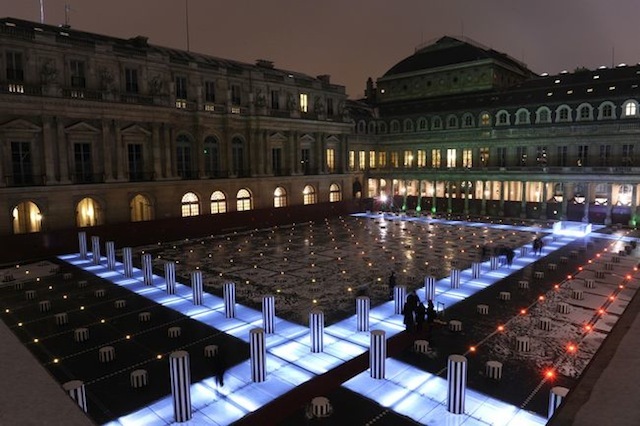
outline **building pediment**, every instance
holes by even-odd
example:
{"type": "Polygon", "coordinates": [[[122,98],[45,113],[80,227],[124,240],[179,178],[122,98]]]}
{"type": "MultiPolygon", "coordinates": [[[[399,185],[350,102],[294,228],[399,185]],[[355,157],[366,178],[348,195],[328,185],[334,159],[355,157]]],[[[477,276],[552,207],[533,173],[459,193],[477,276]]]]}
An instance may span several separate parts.
{"type": "Polygon", "coordinates": [[[122,135],[138,135],[151,136],[151,132],[149,131],[143,127],[137,124],[134,124],[129,126],[122,129],[121,132],[122,135]]]}
{"type": "Polygon", "coordinates": [[[276,132],[271,134],[270,133],[269,140],[272,141],[286,141],[287,139],[287,137],[283,134],[280,132],[276,132]]]}
{"type": "Polygon", "coordinates": [[[340,143],[340,139],[335,135],[331,135],[327,137],[326,140],[327,143],[340,143]]]}
{"type": "Polygon", "coordinates": [[[0,125],[0,131],[5,132],[41,132],[42,128],[26,120],[22,119],[16,119],[11,121],[10,121],[0,125]]]}
{"type": "Polygon", "coordinates": [[[300,141],[303,142],[315,142],[316,139],[312,136],[309,134],[304,134],[300,137],[300,141]]]}
{"type": "Polygon", "coordinates": [[[101,133],[99,129],[85,122],[79,122],[65,128],[65,133],[87,133],[96,134],[101,133]]]}

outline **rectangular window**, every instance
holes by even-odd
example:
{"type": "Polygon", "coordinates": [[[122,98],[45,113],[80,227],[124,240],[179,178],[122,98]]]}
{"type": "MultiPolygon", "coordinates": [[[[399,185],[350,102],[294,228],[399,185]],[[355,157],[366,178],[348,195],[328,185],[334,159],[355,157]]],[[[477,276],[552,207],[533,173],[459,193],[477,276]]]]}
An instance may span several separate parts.
{"type": "Polygon", "coordinates": [[[505,147],[498,147],[497,150],[497,157],[498,167],[506,167],[507,161],[506,162],[507,156],[507,148],[505,147]]]}
{"type": "Polygon", "coordinates": [[[176,99],[186,100],[187,98],[187,81],[186,77],[182,76],[176,76],[175,79],[175,93],[176,99]]]}
{"type": "Polygon", "coordinates": [[[462,156],[463,154],[462,162],[463,162],[462,166],[465,168],[472,168],[473,166],[473,150],[471,149],[463,149],[463,151],[462,156]]]}
{"type": "Polygon", "coordinates": [[[93,182],[92,160],[91,149],[91,143],[74,143],[74,160],[75,182],[82,183],[86,183],[93,182]]]}
{"type": "Polygon", "coordinates": [[[417,167],[422,168],[426,167],[427,161],[426,151],[424,150],[418,150],[417,153],[417,167]]]}
{"type": "Polygon", "coordinates": [[[272,148],[272,169],[273,173],[277,176],[281,176],[282,174],[282,149],[280,148],[272,148]]]}
{"type": "Polygon", "coordinates": [[[403,156],[403,166],[406,168],[411,168],[413,164],[413,153],[414,152],[406,150],[408,151],[404,151],[403,156]]]}
{"type": "Polygon", "coordinates": [[[7,51],[6,54],[6,78],[11,82],[24,82],[24,74],[23,57],[21,52],[7,51]]]}
{"type": "Polygon", "coordinates": [[[142,145],[140,144],[129,144],[127,148],[128,150],[128,165],[129,181],[140,181],[144,179],[143,172],[144,172],[143,168],[142,145]]]}
{"type": "Polygon", "coordinates": [[[280,102],[279,91],[275,90],[271,90],[271,109],[278,110],[280,109],[280,102]]]}
{"type": "Polygon", "coordinates": [[[399,166],[399,156],[398,152],[391,152],[390,155],[390,162],[391,167],[396,168],[400,167],[399,166]]]}
{"type": "Polygon", "coordinates": [[[334,115],[334,106],[333,99],[328,97],[326,101],[327,115],[330,116],[334,115]]]}
{"type": "Polygon", "coordinates": [[[125,68],[125,91],[128,93],[138,93],[138,74],[136,69],[130,68],[125,68]]]}
{"type": "Polygon", "coordinates": [[[366,166],[366,151],[359,151],[358,156],[358,167],[360,171],[361,171],[365,170],[366,166]]]}
{"type": "Polygon", "coordinates": [[[241,105],[241,89],[240,85],[236,84],[232,84],[231,87],[231,101],[232,105],[241,105]]]}
{"type": "Polygon", "coordinates": [[[578,148],[578,154],[576,162],[576,165],[580,167],[583,166],[588,166],[588,150],[589,146],[587,145],[579,145],[578,148]]]}
{"type": "Polygon", "coordinates": [[[215,103],[216,99],[215,92],[215,82],[213,81],[205,81],[205,102],[210,103],[215,103]]]}
{"type": "Polygon", "coordinates": [[[334,172],[335,170],[335,150],[332,148],[328,148],[326,151],[326,165],[329,172],[334,172]]]}
{"type": "Polygon", "coordinates": [[[85,71],[85,61],[71,60],[70,63],[70,83],[71,87],[76,88],[86,88],[85,71]]]}
{"type": "Polygon", "coordinates": [[[517,148],[517,156],[518,166],[526,166],[527,164],[527,160],[528,156],[527,151],[527,147],[525,146],[520,146],[518,147],[517,148]]]}
{"type": "Polygon", "coordinates": [[[386,167],[387,163],[387,153],[383,151],[380,151],[378,155],[378,164],[380,168],[382,168],[386,167]]]}
{"type": "Polygon", "coordinates": [[[178,176],[184,179],[192,178],[192,172],[193,174],[191,163],[191,146],[177,146],[177,150],[176,161],[177,168],[176,168],[178,176]]]}
{"type": "Polygon", "coordinates": [[[480,159],[481,167],[488,167],[489,165],[489,160],[490,158],[489,153],[490,151],[488,147],[483,147],[481,148],[480,149],[480,159]]]}
{"type": "Polygon", "coordinates": [[[232,142],[232,173],[236,176],[241,177],[245,175],[244,164],[244,148],[242,142],[232,142]]]}
{"type": "Polygon", "coordinates": [[[439,149],[432,149],[432,155],[431,153],[432,158],[431,165],[432,168],[440,168],[441,166],[441,150],[439,149]]]}
{"type": "Polygon", "coordinates": [[[610,164],[611,149],[611,145],[600,145],[600,166],[609,166],[610,164]]]}
{"type": "Polygon", "coordinates": [[[624,144],[626,145],[622,145],[622,161],[623,165],[628,166],[632,166],[634,162],[633,158],[634,156],[634,146],[632,145],[624,144]]]}
{"type": "Polygon", "coordinates": [[[543,167],[547,165],[547,147],[545,146],[537,146],[536,149],[536,162],[538,166],[542,166],[543,167]]]}
{"type": "Polygon", "coordinates": [[[219,151],[218,144],[211,143],[207,144],[205,140],[204,158],[205,162],[205,172],[207,176],[212,177],[216,177],[220,175],[219,156],[219,151]]]}
{"type": "Polygon", "coordinates": [[[305,93],[301,93],[299,97],[300,103],[300,111],[305,113],[308,112],[308,95],[305,93]]]}
{"type": "Polygon", "coordinates": [[[566,167],[568,164],[568,150],[567,146],[558,146],[557,149],[557,165],[561,167],[566,167]]]}
{"type": "Polygon", "coordinates": [[[13,183],[19,185],[32,184],[33,182],[32,167],[32,162],[29,142],[11,142],[12,169],[13,177],[13,183]]]}
{"type": "Polygon", "coordinates": [[[306,175],[311,174],[311,150],[308,148],[303,148],[301,151],[301,160],[302,172],[306,175]]]}
{"type": "Polygon", "coordinates": [[[349,170],[354,171],[356,167],[355,162],[355,151],[349,151],[349,170]]]}
{"type": "Polygon", "coordinates": [[[457,150],[455,149],[447,149],[447,168],[456,168],[457,154],[457,150]]]}
{"type": "Polygon", "coordinates": [[[369,151],[369,168],[371,169],[375,169],[376,167],[376,152],[372,150],[373,151],[369,151]]]}

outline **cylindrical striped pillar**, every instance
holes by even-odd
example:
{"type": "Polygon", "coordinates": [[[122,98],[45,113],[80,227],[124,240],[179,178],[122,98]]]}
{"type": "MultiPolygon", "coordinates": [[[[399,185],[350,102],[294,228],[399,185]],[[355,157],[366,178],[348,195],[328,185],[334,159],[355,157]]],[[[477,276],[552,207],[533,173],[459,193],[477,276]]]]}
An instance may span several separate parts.
{"type": "Polygon", "coordinates": [[[79,250],[81,260],[82,259],[86,259],[87,257],[87,239],[86,232],[83,231],[78,233],[79,250]]]}
{"type": "Polygon", "coordinates": [[[235,318],[235,282],[224,282],[223,285],[223,295],[225,311],[225,316],[228,318],[235,318]]]}
{"type": "Polygon", "coordinates": [[[152,263],[152,255],[147,253],[148,254],[143,254],[141,258],[142,262],[143,279],[145,285],[153,285],[153,277],[152,279],[153,274],[152,263]]]}
{"type": "Polygon", "coordinates": [[[456,288],[460,288],[460,270],[458,269],[452,269],[450,278],[451,288],[456,289],[456,288]]]}
{"type": "Polygon", "coordinates": [[[356,307],[357,329],[358,332],[369,331],[369,320],[370,302],[370,298],[365,296],[360,296],[356,298],[356,307]]]}
{"type": "Polygon", "coordinates": [[[273,334],[275,331],[275,297],[272,295],[265,295],[262,299],[262,305],[263,327],[266,334],[273,334]]]}
{"type": "Polygon", "coordinates": [[[481,273],[482,262],[473,262],[472,265],[472,278],[475,279],[480,277],[481,273]]]}
{"type": "Polygon", "coordinates": [[[490,269],[493,270],[497,270],[499,267],[499,256],[491,256],[490,259],[490,269]]]}
{"type": "Polygon", "coordinates": [[[73,380],[63,384],[63,388],[85,413],[87,412],[87,403],[86,396],[85,387],[83,382],[79,380],[73,380]]]}
{"type": "Polygon", "coordinates": [[[550,394],[548,412],[548,418],[551,418],[564,399],[568,393],[569,389],[561,386],[557,386],[550,389],[550,394]]]}
{"type": "Polygon", "coordinates": [[[171,386],[172,395],[174,410],[174,420],[177,422],[185,422],[190,420],[192,416],[191,400],[190,396],[191,374],[190,376],[189,354],[185,351],[176,351],[171,353],[169,357],[171,386]]]}
{"type": "Polygon", "coordinates": [[[250,359],[252,382],[262,382],[266,380],[266,356],[265,337],[264,330],[260,328],[255,328],[250,330],[250,359]]]}
{"type": "Polygon", "coordinates": [[[107,268],[110,270],[115,270],[116,257],[115,256],[115,243],[112,241],[107,241],[105,244],[107,260],[107,268]]]}
{"type": "Polygon", "coordinates": [[[123,250],[122,254],[123,258],[124,274],[125,277],[132,277],[133,275],[132,247],[124,247],[123,250]]]}
{"type": "Polygon", "coordinates": [[[450,355],[448,358],[448,370],[447,374],[448,386],[448,396],[447,407],[448,411],[454,414],[464,414],[466,392],[467,370],[467,359],[461,355],[450,355]]]}
{"type": "Polygon", "coordinates": [[[324,312],[318,309],[314,309],[310,311],[309,316],[310,337],[311,343],[311,352],[316,353],[323,351],[324,323],[324,312]]]}
{"type": "Polygon", "coordinates": [[[394,314],[402,314],[403,307],[405,302],[407,289],[406,286],[396,285],[394,288],[394,314]]]}
{"type": "Polygon", "coordinates": [[[370,376],[375,379],[384,379],[385,377],[387,349],[386,338],[386,334],[384,330],[372,330],[370,336],[370,376]]]}
{"type": "Polygon", "coordinates": [[[95,266],[100,264],[100,259],[101,255],[100,250],[100,240],[99,236],[93,236],[91,237],[92,247],[92,262],[95,266]]]}
{"type": "Polygon", "coordinates": [[[166,290],[167,294],[175,294],[176,283],[175,270],[175,262],[167,261],[164,265],[165,280],[166,286],[166,290]]]}
{"type": "Polygon", "coordinates": [[[523,257],[527,255],[528,251],[528,247],[526,246],[522,246],[520,249],[520,256],[523,257]]]}
{"type": "Polygon", "coordinates": [[[425,299],[434,301],[435,300],[436,292],[436,278],[433,276],[427,275],[429,276],[425,276],[424,283],[425,295],[425,299]]]}
{"type": "Polygon", "coordinates": [[[193,305],[203,305],[203,278],[202,271],[197,270],[191,272],[191,281],[192,289],[193,305]]]}

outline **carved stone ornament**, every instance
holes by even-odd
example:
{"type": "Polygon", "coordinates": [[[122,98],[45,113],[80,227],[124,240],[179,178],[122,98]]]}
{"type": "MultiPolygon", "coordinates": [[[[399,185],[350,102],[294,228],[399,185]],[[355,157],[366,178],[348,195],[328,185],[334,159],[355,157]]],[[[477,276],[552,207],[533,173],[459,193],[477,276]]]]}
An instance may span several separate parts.
{"type": "Polygon", "coordinates": [[[258,107],[262,107],[266,106],[266,97],[262,91],[263,90],[258,90],[256,97],[256,106],[258,107]]]}
{"type": "Polygon", "coordinates": [[[114,86],[114,78],[113,74],[111,70],[105,67],[100,67],[97,71],[98,76],[99,80],[100,88],[105,91],[112,90],[114,86]]]}
{"type": "Polygon", "coordinates": [[[325,106],[323,101],[321,97],[320,96],[316,96],[314,102],[314,111],[319,114],[323,114],[325,110],[325,106]]]}
{"type": "Polygon", "coordinates": [[[296,110],[297,106],[297,103],[295,97],[291,94],[289,92],[287,99],[287,107],[289,111],[293,111],[296,110]]]}
{"type": "Polygon", "coordinates": [[[159,75],[154,75],[149,82],[149,90],[151,95],[157,95],[161,94],[164,86],[164,82],[161,76],[159,75]]]}
{"type": "Polygon", "coordinates": [[[57,78],[58,71],[55,65],[55,61],[49,58],[42,66],[40,71],[40,75],[42,84],[50,84],[55,82],[57,78]]]}

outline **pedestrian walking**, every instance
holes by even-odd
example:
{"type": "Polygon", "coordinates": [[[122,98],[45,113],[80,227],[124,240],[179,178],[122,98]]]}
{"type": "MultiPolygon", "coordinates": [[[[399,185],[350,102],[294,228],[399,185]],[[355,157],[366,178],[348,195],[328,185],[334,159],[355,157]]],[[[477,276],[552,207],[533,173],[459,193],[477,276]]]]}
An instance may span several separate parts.
{"type": "Polygon", "coordinates": [[[224,375],[226,371],[227,367],[226,358],[222,347],[219,347],[217,352],[213,358],[213,374],[215,379],[215,383],[220,387],[224,387],[224,375]]]}

